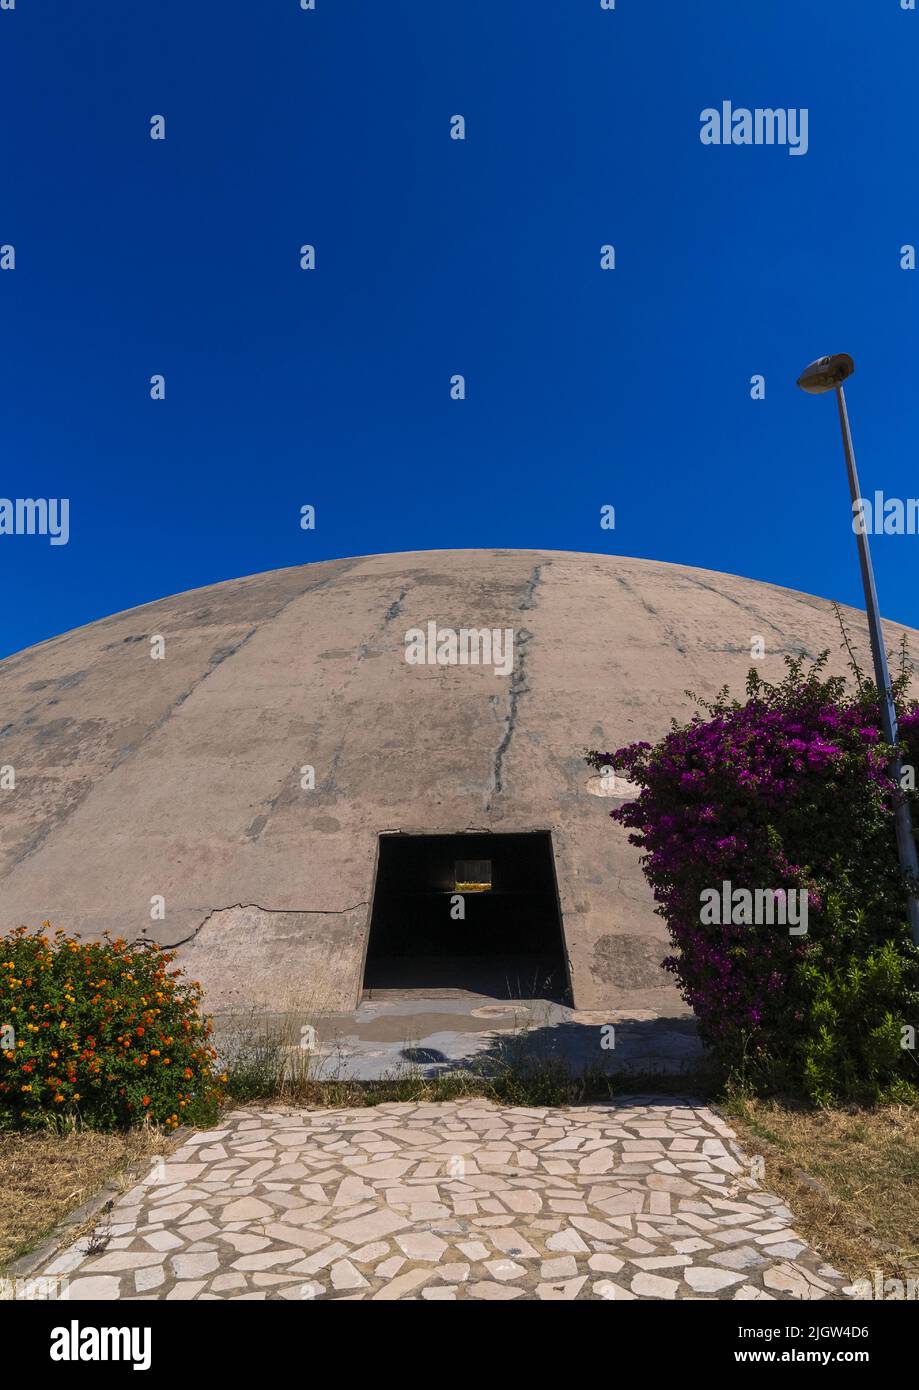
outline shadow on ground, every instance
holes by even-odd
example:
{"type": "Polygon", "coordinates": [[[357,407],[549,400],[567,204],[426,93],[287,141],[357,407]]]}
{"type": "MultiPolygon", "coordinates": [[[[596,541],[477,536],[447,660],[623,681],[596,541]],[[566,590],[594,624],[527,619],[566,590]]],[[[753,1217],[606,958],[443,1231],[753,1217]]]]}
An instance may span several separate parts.
{"type": "Polygon", "coordinates": [[[398,1060],[419,1070],[429,1078],[441,1072],[464,1070],[489,1075],[511,1068],[525,1072],[549,1066],[566,1069],[571,1075],[646,1075],[675,1076],[697,1072],[705,1058],[692,1019],[658,1018],[649,1020],[634,1019],[603,1025],[588,1024],[564,1020],[513,1031],[474,1035],[476,1044],[460,1055],[426,1044],[399,1048],[398,1060]]]}

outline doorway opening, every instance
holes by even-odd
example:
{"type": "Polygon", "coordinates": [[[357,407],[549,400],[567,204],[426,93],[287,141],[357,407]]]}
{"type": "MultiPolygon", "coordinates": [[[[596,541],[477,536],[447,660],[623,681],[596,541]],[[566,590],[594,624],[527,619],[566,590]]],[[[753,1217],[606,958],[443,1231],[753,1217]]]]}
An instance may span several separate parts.
{"type": "Polygon", "coordinates": [[[502,999],[552,999],[564,1002],[568,995],[568,976],[550,832],[500,834],[381,835],[363,985],[365,993],[378,990],[435,990],[464,991],[502,999]]]}

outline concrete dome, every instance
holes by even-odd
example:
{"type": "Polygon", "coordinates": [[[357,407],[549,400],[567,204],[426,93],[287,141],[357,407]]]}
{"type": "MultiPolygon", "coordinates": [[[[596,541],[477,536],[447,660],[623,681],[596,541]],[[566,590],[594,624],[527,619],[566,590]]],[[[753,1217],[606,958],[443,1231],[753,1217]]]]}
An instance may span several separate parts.
{"type": "MultiPolygon", "coordinates": [[[[656,738],[693,707],[683,691],[713,694],[725,681],[740,693],[757,636],[765,641],[764,676],[782,675],[782,654],[832,649],[839,670],[839,629],[829,602],[729,575],[634,559],[561,552],[491,550],[389,554],[324,562],[237,579],[145,605],[55,638],[0,662],[0,765],[15,768],[15,789],[0,793],[0,929],[43,921],[91,936],[105,931],[181,945],[180,958],[204,983],[211,1008],[276,1003],[288,988],[321,995],[331,1008],[352,1009],[360,996],[381,837],[549,831],[574,1006],[583,1011],[628,1006],[673,1014],[682,1008],[659,965],[668,941],[625,833],[607,818],[611,805],[583,762],[583,749],[656,738]],[[405,633],[441,629],[512,630],[514,668],[504,675],[483,664],[410,664],[405,633]],[[163,659],[151,659],[156,637],[164,639],[163,659]]],[[[853,632],[870,668],[864,616],[849,610],[853,632]]],[[[903,629],[887,625],[892,648],[903,629]]]]}

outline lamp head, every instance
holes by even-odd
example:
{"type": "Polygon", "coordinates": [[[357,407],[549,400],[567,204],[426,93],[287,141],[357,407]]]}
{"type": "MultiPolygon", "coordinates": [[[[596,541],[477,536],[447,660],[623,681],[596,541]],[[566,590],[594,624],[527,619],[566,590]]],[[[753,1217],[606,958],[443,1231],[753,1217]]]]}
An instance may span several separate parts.
{"type": "Polygon", "coordinates": [[[822,357],[809,365],[797,380],[798,387],[811,394],[820,394],[834,389],[852,374],[855,369],[854,362],[851,356],[846,353],[822,357]]]}

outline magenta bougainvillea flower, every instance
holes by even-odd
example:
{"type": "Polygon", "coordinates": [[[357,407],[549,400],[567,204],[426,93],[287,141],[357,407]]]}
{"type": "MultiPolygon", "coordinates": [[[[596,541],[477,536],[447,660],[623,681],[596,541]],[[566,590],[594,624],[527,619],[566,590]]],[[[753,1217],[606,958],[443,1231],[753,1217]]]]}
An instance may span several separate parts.
{"type": "MultiPolygon", "coordinates": [[[[914,794],[892,777],[892,751],[881,738],[876,692],[864,680],[850,693],[843,678],[824,676],[826,653],[805,672],[802,661],[786,658],[788,676],[775,686],[750,673],[746,701],[728,700],[726,691],[655,745],[644,742],[586,756],[595,768],[612,767],[642,788],[639,796],[610,812],[642,852],[643,867],[672,938],[673,953],[663,962],[697,1016],[701,1037],[728,1066],[752,1065],[777,1083],[799,1085],[820,1100],[859,1093],[877,1094],[919,1068],[901,1045],[902,1028],[919,1023],[918,958],[906,925],[906,886],[897,861],[893,814],[896,797],[914,794]],[[791,932],[786,923],[706,919],[699,905],[726,885],[733,890],[764,891],[806,905],[806,931],[791,932]]],[[[907,676],[897,681],[903,758],[908,767],[919,761],[919,710],[902,702],[907,676]]]]}

